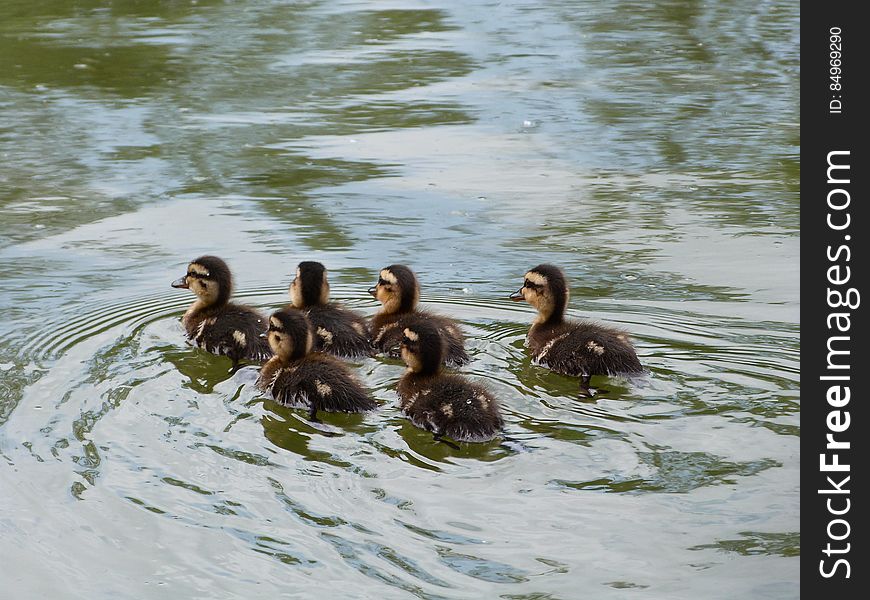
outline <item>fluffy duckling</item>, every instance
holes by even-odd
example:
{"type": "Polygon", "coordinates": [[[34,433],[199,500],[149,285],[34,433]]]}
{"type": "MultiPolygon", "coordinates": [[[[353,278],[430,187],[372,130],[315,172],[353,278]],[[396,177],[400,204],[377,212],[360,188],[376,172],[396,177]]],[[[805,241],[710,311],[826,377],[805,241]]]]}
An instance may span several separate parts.
{"type": "Polygon", "coordinates": [[[310,420],[316,421],[317,411],[358,413],[374,409],[377,405],[367,394],[362,386],[343,363],[334,357],[320,352],[312,352],[314,336],[308,318],[301,310],[278,310],[270,317],[266,337],[274,355],[262,368],[256,385],[262,391],[269,392],[274,400],[287,407],[307,409],[310,420]]]}
{"type": "Polygon", "coordinates": [[[314,350],[349,358],[371,356],[373,352],[366,321],[362,316],[329,301],[330,290],[325,267],[320,262],[306,261],[298,264],[295,278],[290,285],[289,292],[293,308],[303,310],[308,318],[315,335],[314,350]]]}
{"type": "Polygon", "coordinates": [[[260,361],[270,357],[271,353],[267,344],[260,336],[266,329],[266,318],[253,308],[229,302],[233,287],[231,272],[223,260],[214,256],[201,256],[188,264],[186,274],[171,284],[175,288],[190,289],[198,298],[189,308],[181,319],[189,341],[209,352],[229,357],[233,362],[231,373],[238,369],[240,360],[245,359],[260,361]]]}
{"type": "Polygon", "coordinates": [[[529,331],[526,342],[534,361],[560,374],[580,377],[580,395],[591,397],[597,392],[589,387],[591,376],[598,375],[639,374],[644,371],[626,332],[589,321],[566,321],[564,316],[569,296],[569,291],[564,274],[559,268],[548,264],[542,264],[528,271],[525,275],[523,286],[509,297],[514,301],[524,300],[538,310],[538,316],[529,331]]]}
{"type": "Polygon", "coordinates": [[[402,358],[408,368],[397,387],[401,410],[416,426],[432,432],[437,441],[443,436],[462,442],[486,442],[497,436],[504,426],[496,400],[485,388],[458,375],[441,373],[447,346],[438,324],[427,319],[417,319],[410,322],[404,327],[400,346],[402,358]]]}
{"type": "Polygon", "coordinates": [[[468,362],[469,358],[464,348],[464,337],[458,324],[451,319],[431,314],[416,308],[419,300],[419,283],[413,271],[404,265],[392,265],[380,270],[378,283],[367,291],[383,304],[381,311],[372,318],[371,327],[372,344],[381,352],[393,352],[401,341],[406,323],[422,318],[434,323],[442,333],[446,346],[443,358],[447,364],[459,366],[468,362]]]}

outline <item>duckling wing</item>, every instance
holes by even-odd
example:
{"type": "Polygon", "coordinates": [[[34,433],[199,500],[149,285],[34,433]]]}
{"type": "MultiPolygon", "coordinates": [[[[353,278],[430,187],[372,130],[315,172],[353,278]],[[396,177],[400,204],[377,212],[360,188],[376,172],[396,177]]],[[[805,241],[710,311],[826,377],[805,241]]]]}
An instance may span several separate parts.
{"type": "Polygon", "coordinates": [[[273,399],[277,402],[287,407],[308,409],[311,405],[312,400],[309,396],[308,390],[304,383],[304,374],[300,374],[296,365],[282,367],[268,374],[264,371],[261,375],[261,381],[270,389],[273,399]],[[271,375],[271,382],[267,379],[271,375]]]}
{"type": "Polygon", "coordinates": [[[378,352],[389,353],[392,351],[396,351],[401,341],[404,327],[403,322],[405,315],[387,314],[377,314],[372,318],[370,332],[371,344],[378,352]]]}
{"type": "Polygon", "coordinates": [[[439,435],[445,435],[457,441],[474,442],[490,441],[503,429],[504,424],[496,401],[486,389],[459,376],[449,375],[441,375],[431,379],[418,382],[406,380],[400,383],[399,392],[402,410],[415,426],[439,435]]]}
{"type": "Polygon", "coordinates": [[[530,336],[534,360],[557,372],[569,375],[605,375],[638,374],[643,372],[643,368],[626,333],[620,330],[588,321],[565,323],[558,328],[537,332],[533,331],[530,336]]]}
{"type": "Polygon", "coordinates": [[[349,358],[356,357],[370,356],[374,353],[369,338],[369,330],[364,318],[351,311],[333,304],[308,308],[308,317],[315,335],[315,350],[349,358]]]}
{"type": "Polygon", "coordinates": [[[345,365],[333,357],[320,353],[313,353],[295,363],[290,373],[290,368],[284,368],[286,376],[279,376],[273,389],[273,397],[280,402],[275,390],[280,387],[278,394],[294,401],[297,407],[301,404],[307,407],[313,406],[319,410],[330,412],[363,412],[374,409],[378,406],[345,365]]]}
{"type": "Polygon", "coordinates": [[[505,427],[496,399],[482,386],[471,382],[459,376],[451,376],[443,377],[443,381],[434,391],[443,397],[440,410],[448,417],[443,426],[443,433],[456,441],[475,442],[484,442],[493,439],[505,427]]]}
{"type": "Polygon", "coordinates": [[[259,337],[267,328],[265,317],[252,309],[242,306],[230,304],[218,313],[201,321],[190,337],[197,345],[209,352],[234,358],[256,360],[266,360],[272,355],[266,341],[259,337]]]}

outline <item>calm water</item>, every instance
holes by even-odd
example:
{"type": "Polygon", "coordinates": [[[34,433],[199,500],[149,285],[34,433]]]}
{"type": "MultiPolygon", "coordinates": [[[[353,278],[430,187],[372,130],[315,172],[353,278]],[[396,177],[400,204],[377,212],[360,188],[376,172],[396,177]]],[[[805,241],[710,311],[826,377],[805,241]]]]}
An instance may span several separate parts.
{"type": "Polygon", "coordinates": [[[446,2],[120,1],[35,2],[5,0],[0,5],[0,465],[0,588],[11,598],[219,598],[343,596],[366,598],[795,598],[798,593],[799,531],[798,8],[795,2],[446,2]],[[327,433],[255,393],[251,368],[227,378],[228,361],[185,347],[178,319],[193,297],[169,286],[191,258],[207,252],[224,256],[236,273],[239,298],[266,311],[287,302],[286,287],[299,260],[322,260],[330,269],[336,298],[368,314],[376,307],[365,291],[383,265],[402,261],[418,269],[427,306],[464,322],[474,360],[465,370],[501,397],[511,441],[451,449],[399,418],[393,388],[403,368],[397,361],[370,358],[355,366],[382,406],[370,416],[326,416],[327,433]],[[506,300],[527,268],[544,260],[562,265],[572,278],[571,312],[621,325],[633,333],[649,376],[636,381],[608,381],[609,395],[590,401],[576,398],[576,382],[531,365],[521,344],[532,313],[506,300]]]}

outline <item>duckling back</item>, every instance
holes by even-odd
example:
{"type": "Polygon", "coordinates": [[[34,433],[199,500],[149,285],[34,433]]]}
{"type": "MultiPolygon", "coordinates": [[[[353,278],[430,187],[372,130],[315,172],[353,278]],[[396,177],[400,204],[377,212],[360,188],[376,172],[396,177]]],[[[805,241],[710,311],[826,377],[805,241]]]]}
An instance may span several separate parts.
{"type": "Polygon", "coordinates": [[[309,410],[310,417],[315,418],[316,411],[356,413],[372,410],[378,406],[345,365],[334,357],[321,353],[310,353],[301,359],[283,364],[276,356],[263,367],[257,386],[263,391],[270,392],[274,400],[285,406],[309,410]]]}
{"type": "Polygon", "coordinates": [[[260,337],[267,329],[266,318],[255,310],[245,306],[228,303],[218,308],[200,311],[185,315],[183,323],[189,340],[197,346],[209,352],[230,357],[235,362],[242,359],[261,361],[269,358],[272,353],[265,339],[260,337]]]}
{"type": "Polygon", "coordinates": [[[364,318],[351,311],[332,303],[314,306],[305,309],[314,333],[314,350],[348,358],[371,356],[373,351],[369,336],[368,326],[364,318]]]}
{"type": "Polygon", "coordinates": [[[458,375],[439,374],[432,376],[421,376],[409,372],[401,379],[397,390],[402,411],[415,426],[431,432],[437,437],[445,436],[457,441],[468,442],[486,442],[496,437],[504,427],[497,401],[483,386],[473,383],[458,375]]]}
{"type": "Polygon", "coordinates": [[[534,325],[528,335],[527,344],[535,361],[558,373],[575,376],[640,374],[644,371],[628,335],[623,331],[588,321],[576,321],[574,322],[562,322],[551,326],[545,325],[534,325]]]}

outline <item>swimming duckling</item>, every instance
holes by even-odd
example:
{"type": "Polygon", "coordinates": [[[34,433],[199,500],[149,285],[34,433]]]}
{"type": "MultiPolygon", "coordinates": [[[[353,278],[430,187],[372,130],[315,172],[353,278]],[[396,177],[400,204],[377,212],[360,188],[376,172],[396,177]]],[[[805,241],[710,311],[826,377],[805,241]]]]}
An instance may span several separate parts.
{"type": "Polygon", "coordinates": [[[372,318],[371,327],[372,344],[380,351],[388,353],[394,351],[401,341],[406,324],[411,319],[423,318],[437,325],[444,338],[446,346],[443,358],[447,364],[458,366],[468,362],[469,358],[464,348],[464,337],[458,324],[451,319],[416,309],[419,298],[419,283],[413,271],[404,265],[391,265],[381,270],[377,284],[369,289],[369,293],[383,304],[381,311],[372,318]]]}
{"type": "Polygon", "coordinates": [[[516,301],[526,301],[538,310],[538,315],[527,336],[526,345],[530,350],[534,361],[560,374],[580,377],[580,395],[591,397],[597,391],[589,386],[592,375],[641,374],[644,370],[626,333],[620,330],[588,321],[565,321],[564,316],[569,296],[569,291],[564,274],[559,268],[548,264],[542,264],[528,271],[525,275],[523,287],[509,297],[516,301]]]}
{"type": "Polygon", "coordinates": [[[215,354],[228,356],[233,362],[231,373],[239,369],[239,360],[246,359],[259,361],[268,359],[271,355],[268,345],[260,336],[266,329],[266,318],[255,309],[229,302],[233,287],[231,272],[223,260],[214,256],[201,256],[188,265],[186,275],[173,282],[171,287],[188,289],[197,295],[197,299],[184,314],[182,321],[188,340],[207,351],[215,354]]]}
{"type": "Polygon", "coordinates": [[[290,285],[289,292],[293,308],[303,310],[308,318],[315,335],[314,349],[347,358],[370,356],[374,353],[369,338],[368,326],[364,317],[329,301],[330,290],[324,265],[318,262],[306,261],[298,264],[295,278],[290,285]]]}
{"type": "Polygon", "coordinates": [[[274,400],[287,407],[307,409],[310,420],[316,421],[317,411],[358,413],[374,409],[378,406],[369,396],[345,364],[334,357],[321,352],[311,352],[314,336],[308,319],[302,311],[284,309],[276,312],[269,318],[267,337],[269,345],[274,355],[262,368],[256,385],[261,391],[270,392],[274,400]]]}
{"type": "Polygon", "coordinates": [[[461,376],[441,373],[446,346],[438,324],[427,319],[417,319],[408,323],[403,329],[403,335],[400,346],[402,358],[408,368],[397,387],[401,410],[416,426],[432,432],[436,441],[445,436],[457,441],[470,442],[486,442],[497,436],[504,426],[496,400],[483,386],[473,383],[461,376]]]}

